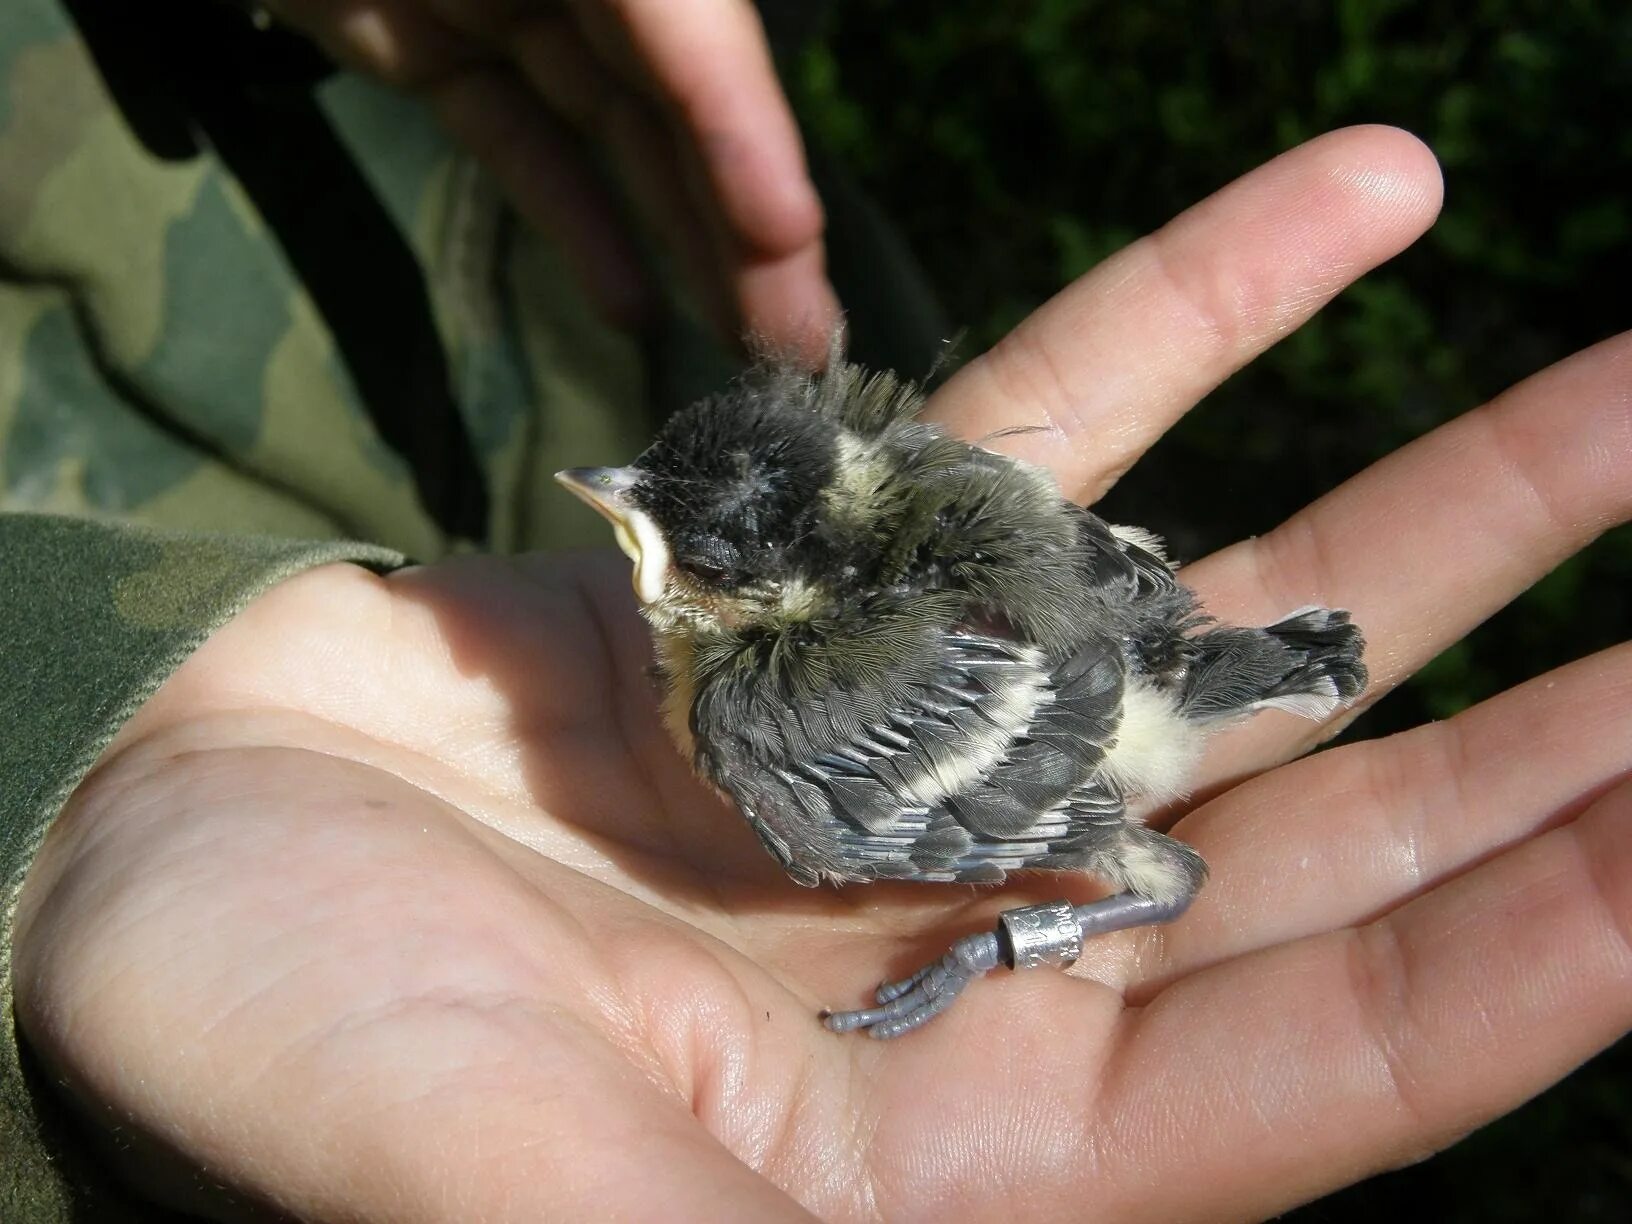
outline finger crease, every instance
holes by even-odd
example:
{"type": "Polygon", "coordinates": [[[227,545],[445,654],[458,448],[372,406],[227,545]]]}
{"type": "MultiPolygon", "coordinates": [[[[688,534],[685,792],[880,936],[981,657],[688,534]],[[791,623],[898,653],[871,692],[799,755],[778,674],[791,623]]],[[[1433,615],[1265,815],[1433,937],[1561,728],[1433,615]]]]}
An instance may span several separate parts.
{"type": "Polygon", "coordinates": [[[1150,238],[1149,249],[1152,269],[1177,302],[1186,310],[1203,343],[1206,352],[1189,355],[1189,364],[1196,369],[1209,369],[1222,364],[1234,365],[1246,335],[1242,311],[1233,305],[1228,307],[1221,304],[1225,294],[1219,286],[1224,277],[1215,274],[1202,281],[1192,269],[1213,267],[1211,261],[1179,261],[1172,250],[1173,240],[1162,230],[1150,238]]]}
{"type": "Polygon", "coordinates": [[[1413,1134],[1428,1131],[1430,1119],[1419,1101],[1420,1089],[1405,1052],[1403,1035],[1410,1023],[1408,1016],[1409,977],[1404,950],[1394,924],[1386,917],[1352,932],[1348,960],[1351,991],[1361,1032],[1375,1053],[1377,1066],[1386,1078],[1387,1090],[1413,1134]]]}
{"type": "Polygon", "coordinates": [[[1278,607],[1285,610],[1310,602],[1310,592],[1321,592],[1327,588],[1329,568],[1321,533],[1313,508],[1289,520],[1251,545],[1251,554],[1259,588],[1272,598],[1278,607]]]}
{"type": "Polygon", "coordinates": [[[1586,879],[1586,891],[1589,901],[1601,909],[1608,919],[1603,925],[1616,941],[1624,976],[1632,976],[1632,913],[1625,913],[1615,904],[1610,887],[1608,866],[1613,860],[1607,856],[1590,853],[1578,823],[1566,826],[1583,875],[1586,879]]]}
{"type": "Polygon", "coordinates": [[[1048,345],[1033,337],[1030,329],[1023,326],[1011,333],[989,352],[985,360],[987,374],[998,390],[997,402],[1033,403],[1041,410],[1046,428],[1075,451],[1082,449],[1077,442],[1087,422],[1079,412],[1062,369],[1048,345]]]}
{"type": "Polygon", "coordinates": [[[1542,465],[1514,435],[1514,428],[1500,407],[1487,406],[1476,410],[1470,416],[1486,435],[1501,471],[1539,510],[1545,534],[1570,542],[1571,548],[1581,535],[1580,524],[1561,508],[1558,497],[1549,489],[1550,482],[1541,470],[1542,465]]]}

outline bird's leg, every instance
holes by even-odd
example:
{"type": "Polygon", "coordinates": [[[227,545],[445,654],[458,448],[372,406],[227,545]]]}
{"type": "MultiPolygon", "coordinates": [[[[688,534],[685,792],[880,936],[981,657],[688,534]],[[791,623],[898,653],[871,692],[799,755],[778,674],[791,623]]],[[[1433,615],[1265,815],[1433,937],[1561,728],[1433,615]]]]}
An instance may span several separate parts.
{"type": "Polygon", "coordinates": [[[1127,892],[1076,907],[1066,900],[1002,912],[995,931],[962,937],[945,955],[904,980],[881,985],[876,992],[877,1007],[822,1015],[826,1028],[841,1033],[863,1028],[874,1038],[893,1038],[920,1026],[948,1008],[969,982],[1003,963],[1012,969],[1070,965],[1080,956],[1083,942],[1091,936],[1174,920],[1186,910],[1194,894],[1163,902],[1127,892]]]}
{"type": "Polygon", "coordinates": [[[1094,902],[1074,907],[1074,913],[1082,938],[1148,925],[1164,924],[1180,917],[1188,908],[1195,895],[1191,892],[1169,901],[1157,901],[1132,893],[1122,893],[1094,902]]]}

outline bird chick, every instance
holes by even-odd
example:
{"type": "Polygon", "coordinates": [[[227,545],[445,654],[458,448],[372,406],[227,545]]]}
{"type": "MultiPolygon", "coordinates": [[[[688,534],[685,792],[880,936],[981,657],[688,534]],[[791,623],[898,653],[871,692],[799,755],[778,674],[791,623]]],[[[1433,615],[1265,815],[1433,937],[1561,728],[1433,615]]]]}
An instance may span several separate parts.
{"type": "Polygon", "coordinates": [[[895,1037],[940,1014],[970,981],[997,966],[1069,965],[1090,935],[1178,918],[1204,883],[1207,865],[1193,849],[1142,824],[1141,815],[1181,795],[1208,730],[1269,707],[1321,720],[1365,688],[1361,636],[1345,612],[1307,607],[1266,628],[1222,628],[1203,615],[1148,532],[1110,525],[1063,497],[1045,470],[957,440],[917,418],[924,398],[916,385],[844,362],[837,351],[819,376],[771,361],[752,368],[730,391],[679,412],[628,467],[575,469],[557,477],[612,522],[654,639],[665,724],[698,773],[732,798],[764,846],[800,885],[888,881],[999,883],[1015,870],[1085,871],[1118,890],[1101,902],[1028,906],[1001,914],[996,930],[968,936],[913,977],[878,988],[875,1007],[824,1015],[829,1029],[895,1037]]]}

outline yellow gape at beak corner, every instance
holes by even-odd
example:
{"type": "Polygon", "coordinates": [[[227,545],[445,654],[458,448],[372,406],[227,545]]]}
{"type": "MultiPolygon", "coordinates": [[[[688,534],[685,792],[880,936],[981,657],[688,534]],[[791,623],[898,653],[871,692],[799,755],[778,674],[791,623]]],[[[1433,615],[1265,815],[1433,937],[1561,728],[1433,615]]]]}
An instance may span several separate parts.
{"type": "Polygon", "coordinates": [[[656,602],[664,592],[671,560],[669,549],[658,526],[648,513],[634,505],[630,493],[640,475],[632,468],[591,467],[566,470],[556,473],[556,480],[611,522],[619,548],[634,562],[633,585],[638,598],[647,605],[656,602]]]}

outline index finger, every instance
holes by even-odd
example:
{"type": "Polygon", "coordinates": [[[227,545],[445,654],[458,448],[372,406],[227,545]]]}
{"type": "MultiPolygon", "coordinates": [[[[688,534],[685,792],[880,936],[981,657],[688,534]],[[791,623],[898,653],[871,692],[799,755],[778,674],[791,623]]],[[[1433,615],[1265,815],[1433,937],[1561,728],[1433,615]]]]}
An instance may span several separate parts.
{"type": "Polygon", "coordinates": [[[1089,503],[1098,498],[1175,421],[1230,374],[1309,318],[1342,288],[1409,245],[1428,227],[1440,207],[1441,183],[1432,153],[1415,138],[1397,128],[1357,127],[1326,134],[1275,158],[1102,263],[1043,305],[995,347],[960,371],[931,399],[931,413],[961,436],[978,437],[1007,426],[1042,424],[1048,432],[1008,437],[995,446],[1053,469],[1066,493],[1089,503]]]}

